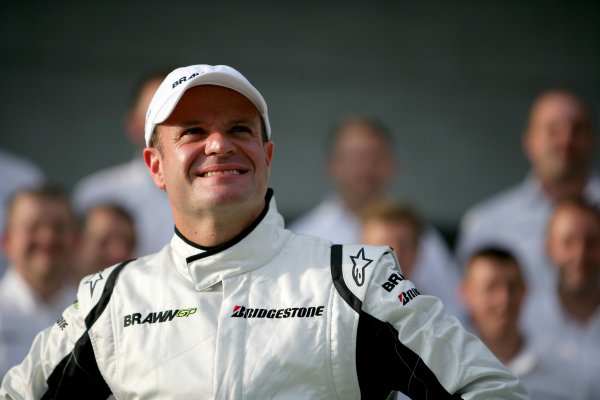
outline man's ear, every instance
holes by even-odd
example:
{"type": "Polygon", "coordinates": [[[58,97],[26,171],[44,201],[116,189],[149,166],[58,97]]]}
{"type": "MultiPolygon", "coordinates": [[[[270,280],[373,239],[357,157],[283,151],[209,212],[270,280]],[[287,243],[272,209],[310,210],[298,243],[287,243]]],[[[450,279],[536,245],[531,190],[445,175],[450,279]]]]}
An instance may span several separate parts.
{"type": "Polygon", "coordinates": [[[161,155],[159,150],[153,147],[146,147],[143,151],[144,161],[149,171],[156,186],[160,189],[166,189],[166,186],[162,167],[163,165],[162,155],[161,155]]]}
{"type": "Polygon", "coordinates": [[[3,253],[10,259],[11,254],[10,247],[10,238],[6,228],[3,232],[1,232],[0,238],[0,242],[3,253]]]}
{"type": "Polygon", "coordinates": [[[456,290],[459,298],[464,308],[470,308],[470,304],[471,298],[470,300],[469,290],[465,281],[461,281],[456,290]]]}
{"type": "Polygon", "coordinates": [[[273,155],[274,144],[272,140],[271,142],[270,140],[264,143],[264,144],[266,159],[267,166],[270,167],[272,161],[273,155]]]}

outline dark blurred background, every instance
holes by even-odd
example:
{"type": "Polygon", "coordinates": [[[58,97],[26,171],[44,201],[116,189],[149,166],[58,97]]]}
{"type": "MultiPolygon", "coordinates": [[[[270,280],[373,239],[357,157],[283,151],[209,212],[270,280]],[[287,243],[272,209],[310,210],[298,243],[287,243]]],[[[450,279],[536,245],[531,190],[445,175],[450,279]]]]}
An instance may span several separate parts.
{"type": "Polygon", "coordinates": [[[0,0],[0,147],[30,159],[42,167],[50,178],[70,188],[81,177],[102,168],[129,160],[135,150],[124,135],[123,120],[133,82],[146,70],[200,63],[232,65],[248,77],[267,99],[276,148],[271,180],[281,212],[290,220],[317,203],[327,192],[329,185],[323,167],[324,145],[328,130],[341,116],[352,113],[372,114],[393,128],[402,168],[394,186],[394,194],[411,203],[451,239],[463,212],[474,203],[523,178],[529,169],[519,143],[530,103],[541,90],[559,86],[574,89],[589,99],[596,117],[600,108],[600,2],[596,1],[457,1],[319,1],[286,2],[274,1],[170,1],[45,2],[0,0]]]}

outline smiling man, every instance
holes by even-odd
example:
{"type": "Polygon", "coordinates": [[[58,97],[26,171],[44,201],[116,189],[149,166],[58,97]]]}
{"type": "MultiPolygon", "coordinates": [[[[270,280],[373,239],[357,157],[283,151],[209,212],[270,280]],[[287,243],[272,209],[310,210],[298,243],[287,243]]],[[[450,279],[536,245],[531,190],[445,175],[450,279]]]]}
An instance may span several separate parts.
{"type": "Polygon", "coordinates": [[[39,335],[25,361],[9,372],[0,391],[0,398],[104,398],[112,393],[115,398],[208,399],[385,399],[396,389],[414,398],[459,399],[527,399],[517,379],[500,364],[478,339],[465,332],[456,319],[447,316],[439,299],[420,294],[413,284],[403,277],[391,248],[356,245],[338,246],[317,237],[298,235],[286,230],[268,185],[273,149],[266,103],[261,95],[238,71],[226,66],[193,65],[172,71],[158,89],[147,112],[145,162],[156,185],[168,194],[175,223],[173,239],[161,252],[112,267],[83,279],[78,292],[78,303],[64,312],[57,324],[39,335]]]}

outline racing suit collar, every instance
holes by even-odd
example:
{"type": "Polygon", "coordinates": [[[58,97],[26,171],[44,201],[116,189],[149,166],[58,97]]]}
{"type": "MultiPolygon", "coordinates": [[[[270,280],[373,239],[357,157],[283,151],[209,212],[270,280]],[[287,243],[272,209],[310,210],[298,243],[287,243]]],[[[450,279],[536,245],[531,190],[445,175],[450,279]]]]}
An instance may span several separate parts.
{"type": "Polygon", "coordinates": [[[260,267],[270,261],[278,252],[291,235],[289,231],[283,230],[284,222],[282,216],[278,213],[272,189],[268,189],[265,199],[265,208],[253,224],[233,239],[221,245],[212,247],[201,246],[190,241],[177,231],[171,241],[176,268],[190,279],[198,291],[204,290],[210,287],[226,278],[238,275],[260,267]]]}

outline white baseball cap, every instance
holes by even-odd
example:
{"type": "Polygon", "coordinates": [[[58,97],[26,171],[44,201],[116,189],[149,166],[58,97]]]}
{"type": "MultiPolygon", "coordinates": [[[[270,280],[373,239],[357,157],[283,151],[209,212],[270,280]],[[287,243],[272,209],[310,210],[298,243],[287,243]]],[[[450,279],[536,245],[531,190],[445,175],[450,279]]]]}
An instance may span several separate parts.
{"type": "Polygon", "coordinates": [[[146,146],[150,145],[152,134],[156,125],[165,121],[170,115],[185,92],[192,87],[202,85],[213,85],[225,87],[239,92],[251,101],[256,107],[262,117],[267,137],[270,138],[271,133],[266,102],[257,89],[239,72],[233,68],[225,65],[209,65],[201,64],[178,68],[168,74],[155,93],[151,101],[146,115],[145,130],[145,138],[146,146]]]}

